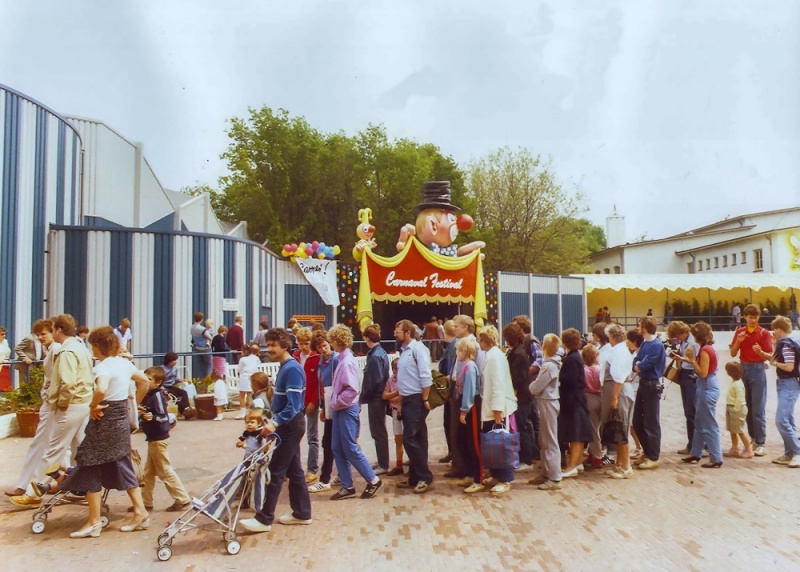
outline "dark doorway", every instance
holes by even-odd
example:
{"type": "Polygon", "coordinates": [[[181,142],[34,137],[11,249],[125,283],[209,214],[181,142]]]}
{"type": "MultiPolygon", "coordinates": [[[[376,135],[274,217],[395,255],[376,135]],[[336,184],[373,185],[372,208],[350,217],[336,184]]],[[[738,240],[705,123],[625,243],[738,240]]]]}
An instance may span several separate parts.
{"type": "Polygon", "coordinates": [[[394,327],[397,322],[406,318],[421,327],[434,316],[445,321],[459,314],[473,315],[473,303],[460,304],[454,303],[421,303],[399,302],[373,302],[373,308],[374,322],[380,325],[383,340],[392,340],[394,327]]]}

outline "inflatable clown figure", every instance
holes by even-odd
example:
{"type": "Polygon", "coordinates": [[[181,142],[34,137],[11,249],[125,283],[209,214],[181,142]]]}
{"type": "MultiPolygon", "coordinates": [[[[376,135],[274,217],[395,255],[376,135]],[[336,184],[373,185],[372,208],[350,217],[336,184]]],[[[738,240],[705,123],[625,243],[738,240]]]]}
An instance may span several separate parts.
{"type": "Polygon", "coordinates": [[[460,208],[450,202],[450,181],[431,181],[423,183],[423,202],[415,206],[413,211],[416,216],[415,225],[407,224],[401,228],[399,238],[396,246],[398,251],[402,251],[410,237],[416,235],[418,239],[436,253],[448,256],[463,256],[486,246],[483,241],[475,241],[459,247],[454,243],[460,231],[465,232],[471,229],[473,225],[473,218],[466,214],[456,215],[460,212],[460,208]]]}

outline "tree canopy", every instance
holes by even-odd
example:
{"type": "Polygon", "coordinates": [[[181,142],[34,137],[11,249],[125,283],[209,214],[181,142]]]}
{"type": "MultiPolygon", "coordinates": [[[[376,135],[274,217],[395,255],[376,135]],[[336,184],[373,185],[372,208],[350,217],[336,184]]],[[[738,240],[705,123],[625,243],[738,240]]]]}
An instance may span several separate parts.
{"type": "Polygon", "coordinates": [[[323,133],[312,127],[303,117],[292,117],[286,109],[249,109],[247,118],[232,118],[228,132],[231,142],[222,156],[227,162],[230,174],[220,178],[219,192],[202,183],[184,190],[192,194],[210,192],[212,205],[218,217],[231,222],[246,220],[253,240],[268,241],[272,249],[279,252],[283,244],[316,239],[330,245],[339,244],[345,259],[356,240],[357,210],[368,206],[372,211],[378,254],[393,255],[400,227],[413,221],[412,208],[422,200],[422,183],[433,180],[450,180],[452,202],[475,217],[475,229],[459,237],[459,242],[486,241],[486,269],[546,273],[588,272],[587,255],[605,246],[603,230],[578,216],[584,209],[582,195],[565,193],[555,179],[550,162],[523,149],[515,152],[505,147],[469,164],[465,174],[452,157],[443,154],[437,146],[403,138],[390,141],[384,126],[371,124],[352,137],[343,132],[323,133]]]}

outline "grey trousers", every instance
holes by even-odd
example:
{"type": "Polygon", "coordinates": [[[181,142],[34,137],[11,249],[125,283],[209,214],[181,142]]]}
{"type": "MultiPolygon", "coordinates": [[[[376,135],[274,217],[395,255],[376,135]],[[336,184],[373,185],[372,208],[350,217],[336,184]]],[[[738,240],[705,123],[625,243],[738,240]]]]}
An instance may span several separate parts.
{"type": "Polygon", "coordinates": [[[601,442],[601,437],[600,433],[602,422],[602,405],[603,399],[601,394],[594,394],[586,392],[586,396],[590,421],[592,429],[592,440],[588,446],[590,455],[597,460],[603,458],[603,448],[601,442]]]}
{"type": "Polygon", "coordinates": [[[560,481],[562,477],[561,468],[561,453],[558,441],[558,417],[560,410],[560,404],[558,400],[550,400],[539,397],[536,399],[540,420],[540,427],[538,437],[542,467],[542,475],[552,481],[560,481]]]}

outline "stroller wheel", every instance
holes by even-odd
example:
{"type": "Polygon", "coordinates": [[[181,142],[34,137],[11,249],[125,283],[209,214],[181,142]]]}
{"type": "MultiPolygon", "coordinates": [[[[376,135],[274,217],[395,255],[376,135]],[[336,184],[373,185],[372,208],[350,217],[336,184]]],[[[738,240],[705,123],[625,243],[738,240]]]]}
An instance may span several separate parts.
{"type": "Polygon", "coordinates": [[[110,510],[110,508],[108,504],[103,504],[101,508],[101,514],[109,514],[110,510]]]}
{"type": "Polygon", "coordinates": [[[101,521],[101,527],[104,528],[108,526],[109,522],[110,522],[107,514],[101,514],[100,523],[101,521]]]}
{"type": "Polygon", "coordinates": [[[171,546],[172,542],[172,538],[169,537],[169,534],[165,532],[160,535],[159,536],[157,540],[159,547],[166,546],[171,546]]]}
{"type": "Polygon", "coordinates": [[[236,540],[237,536],[236,532],[234,531],[228,531],[223,533],[223,539],[227,542],[236,540]]]}
{"type": "Polygon", "coordinates": [[[160,561],[166,561],[170,559],[172,555],[172,549],[168,546],[161,546],[157,552],[157,556],[160,561]]]}
{"type": "Polygon", "coordinates": [[[48,513],[46,512],[42,512],[36,511],[38,512],[34,513],[32,517],[33,521],[46,521],[48,517],[48,513]]]}
{"type": "Polygon", "coordinates": [[[41,534],[45,529],[46,525],[44,521],[45,520],[37,520],[32,523],[31,529],[34,534],[41,534]]]}
{"type": "Polygon", "coordinates": [[[241,549],[241,546],[239,542],[235,540],[231,540],[233,541],[228,542],[227,547],[226,546],[227,552],[231,555],[235,555],[239,553],[241,549]]]}

